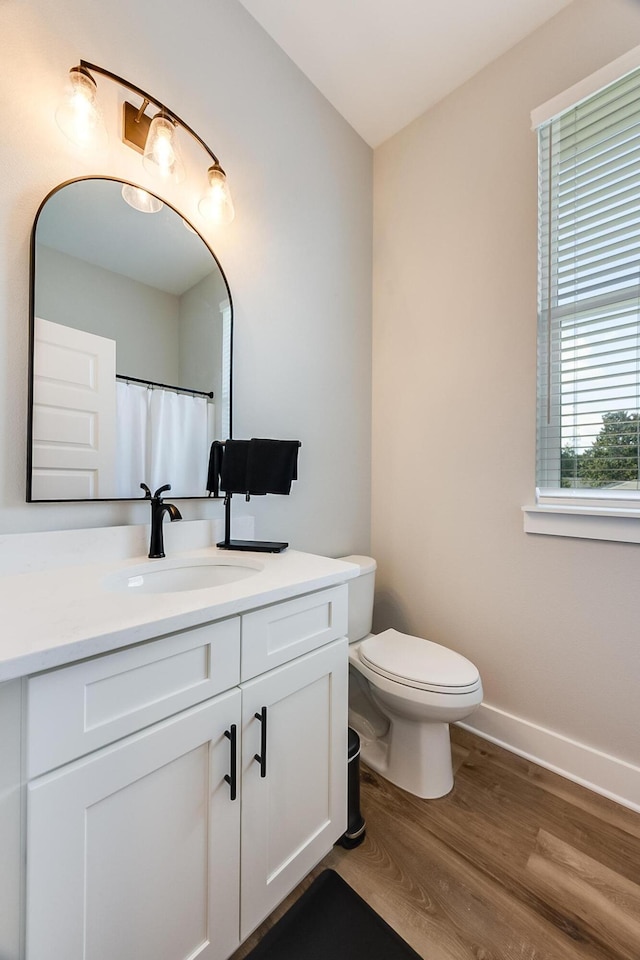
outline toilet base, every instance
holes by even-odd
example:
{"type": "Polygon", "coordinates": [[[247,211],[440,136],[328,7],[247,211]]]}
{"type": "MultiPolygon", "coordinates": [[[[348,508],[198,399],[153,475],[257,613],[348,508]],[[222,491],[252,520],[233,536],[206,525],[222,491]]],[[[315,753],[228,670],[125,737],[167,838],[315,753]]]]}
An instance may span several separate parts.
{"type": "Polygon", "coordinates": [[[361,755],[364,762],[394,784],[423,799],[435,799],[450,793],[454,782],[448,724],[470,717],[482,700],[482,686],[479,676],[476,683],[457,693],[425,689],[409,686],[373,671],[359,656],[360,643],[353,643],[349,652],[349,723],[361,737],[361,755]]]}
{"type": "Polygon", "coordinates": [[[454,783],[448,723],[436,722],[418,722],[395,716],[390,718],[389,731],[382,737],[370,739],[358,729],[357,718],[349,718],[361,737],[361,758],[368,766],[399,787],[422,799],[436,799],[450,793],[454,783]]]}

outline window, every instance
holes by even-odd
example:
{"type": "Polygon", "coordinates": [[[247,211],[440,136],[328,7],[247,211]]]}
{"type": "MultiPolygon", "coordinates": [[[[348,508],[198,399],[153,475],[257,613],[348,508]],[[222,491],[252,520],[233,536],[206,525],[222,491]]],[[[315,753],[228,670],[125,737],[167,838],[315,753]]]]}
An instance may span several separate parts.
{"type": "Polygon", "coordinates": [[[602,513],[610,510],[640,519],[640,70],[635,70],[539,125],[539,284],[537,482],[539,506],[602,513]]]}

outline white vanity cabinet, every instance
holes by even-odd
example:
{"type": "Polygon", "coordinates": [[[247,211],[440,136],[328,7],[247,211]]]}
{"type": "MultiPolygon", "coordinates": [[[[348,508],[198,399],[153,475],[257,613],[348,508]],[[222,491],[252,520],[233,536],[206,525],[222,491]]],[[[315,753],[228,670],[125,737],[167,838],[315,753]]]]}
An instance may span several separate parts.
{"type": "Polygon", "coordinates": [[[228,956],[237,944],[239,825],[239,802],[231,802],[225,776],[229,771],[229,744],[223,733],[239,720],[241,694],[236,689],[33,782],[29,787],[27,833],[27,957],[31,960],[49,960],[163,958],[217,960],[228,956]]]}
{"type": "Polygon", "coordinates": [[[30,778],[27,787],[26,960],[224,960],[321,858],[346,828],[347,690],[346,586],[337,586],[31,677],[27,681],[26,763],[30,778]]]}
{"type": "Polygon", "coordinates": [[[276,669],[242,686],[242,769],[241,940],[245,939],[322,857],[346,828],[346,813],[347,699],[346,640],[338,641],[276,669]]]}

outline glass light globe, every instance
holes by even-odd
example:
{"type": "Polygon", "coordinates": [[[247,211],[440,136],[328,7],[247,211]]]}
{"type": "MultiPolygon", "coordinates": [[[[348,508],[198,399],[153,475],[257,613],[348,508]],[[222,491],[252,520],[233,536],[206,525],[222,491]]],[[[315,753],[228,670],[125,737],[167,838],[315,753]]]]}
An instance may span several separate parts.
{"type": "Polygon", "coordinates": [[[97,85],[90,73],[83,67],[74,67],[69,72],[69,84],[63,100],[56,111],[56,121],[59,128],[71,142],[84,149],[98,149],[106,146],[108,138],[107,131],[97,97],[97,85]]]}
{"type": "Polygon", "coordinates": [[[208,177],[209,183],[207,189],[198,206],[200,214],[207,220],[211,222],[226,225],[233,221],[235,214],[234,207],[225,172],[217,163],[208,168],[208,177]]]}
{"type": "Polygon", "coordinates": [[[163,208],[164,204],[160,199],[144,190],[131,184],[124,184],[121,191],[122,196],[126,203],[133,208],[143,213],[157,213],[163,208]]]}
{"type": "Polygon", "coordinates": [[[148,172],[164,179],[172,179],[176,184],[184,180],[185,172],[177,138],[176,127],[172,120],[160,112],[151,122],[144,150],[143,165],[148,172]]]}

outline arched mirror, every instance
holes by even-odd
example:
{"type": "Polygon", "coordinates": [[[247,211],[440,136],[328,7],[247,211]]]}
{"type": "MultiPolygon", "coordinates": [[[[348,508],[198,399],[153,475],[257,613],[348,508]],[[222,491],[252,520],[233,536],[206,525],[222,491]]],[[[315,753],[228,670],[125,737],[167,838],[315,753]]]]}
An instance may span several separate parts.
{"type": "Polygon", "coordinates": [[[123,198],[127,185],[109,178],[83,178],[60,186],[47,197],[37,214],[32,235],[30,400],[27,501],[109,500],[141,498],[141,481],[152,489],[170,482],[174,498],[208,497],[207,472],[211,443],[231,436],[232,301],[229,287],[218,260],[200,235],[170,206],[144,193],[162,208],[152,213],[135,208],[123,198]]]}

